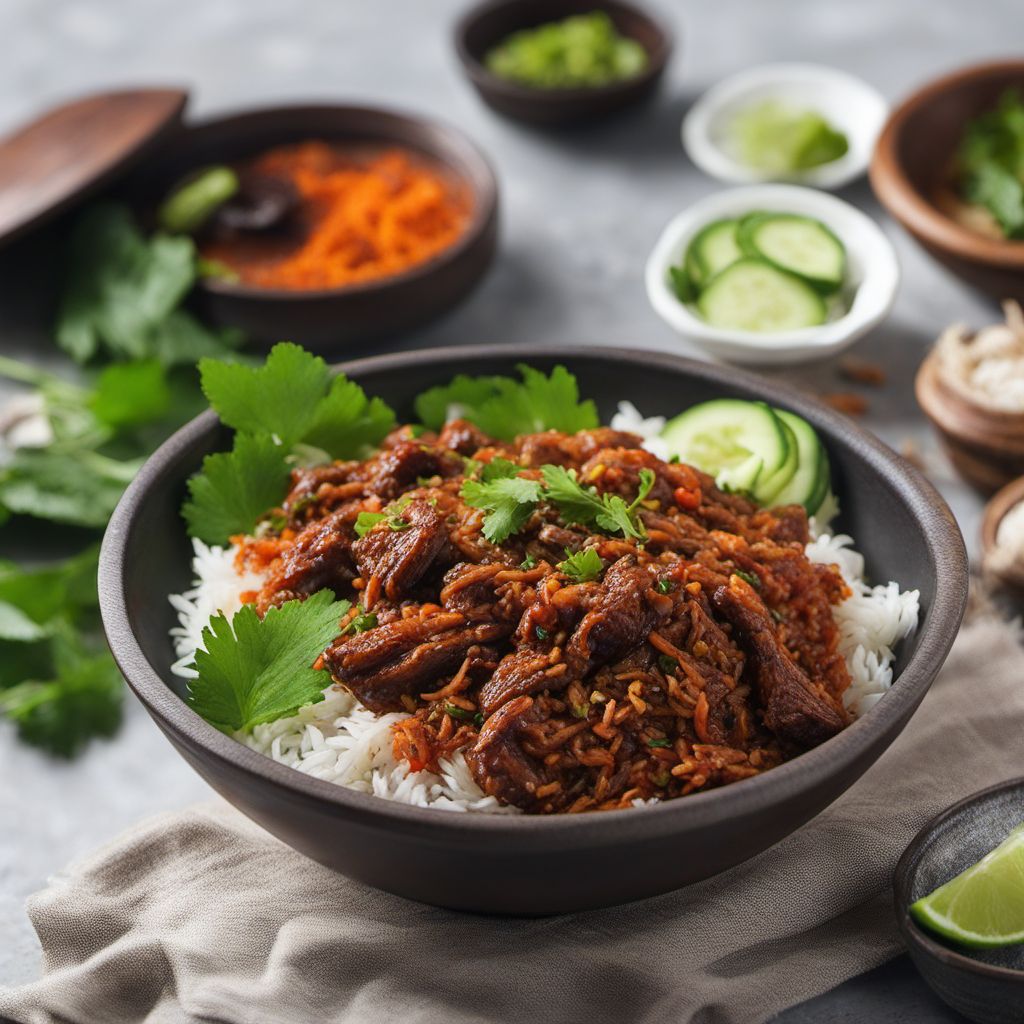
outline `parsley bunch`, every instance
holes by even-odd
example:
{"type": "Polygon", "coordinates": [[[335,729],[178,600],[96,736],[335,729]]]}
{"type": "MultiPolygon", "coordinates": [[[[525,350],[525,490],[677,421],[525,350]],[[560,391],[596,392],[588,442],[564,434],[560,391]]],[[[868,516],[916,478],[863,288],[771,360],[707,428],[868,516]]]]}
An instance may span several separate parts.
{"type": "Polygon", "coordinates": [[[262,367],[252,367],[206,358],[199,362],[202,390],[222,421],[236,431],[233,450],[205,457],[201,472],[189,480],[189,498],[182,510],[190,535],[212,544],[224,544],[235,534],[250,533],[267,511],[279,504],[286,492],[291,468],[299,463],[316,464],[335,458],[356,458],[365,456],[396,425],[393,411],[379,398],[368,399],[362,389],[343,375],[332,376],[325,362],[292,343],[275,344],[262,367]]]}

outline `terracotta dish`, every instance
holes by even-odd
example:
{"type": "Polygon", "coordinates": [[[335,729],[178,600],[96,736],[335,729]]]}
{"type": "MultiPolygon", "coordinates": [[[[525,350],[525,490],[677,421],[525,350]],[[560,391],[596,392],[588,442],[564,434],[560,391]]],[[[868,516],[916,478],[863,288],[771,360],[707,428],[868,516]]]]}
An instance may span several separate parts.
{"type": "Polygon", "coordinates": [[[974,402],[947,382],[939,371],[936,355],[931,354],[923,362],[916,377],[915,390],[918,402],[937,432],[944,450],[960,475],[983,494],[992,494],[1011,481],[1024,474],[1024,415],[991,408],[974,402]]]}
{"type": "Polygon", "coordinates": [[[935,258],[966,283],[994,297],[1024,300],[1024,242],[987,237],[958,223],[943,207],[942,195],[950,192],[948,179],[953,158],[967,122],[993,107],[1007,89],[1024,86],[1024,61],[1004,61],[973,66],[937,80],[916,91],[894,110],[881,133],[870,168],[870,181],[879,200],[902,226],[935,258]]]}

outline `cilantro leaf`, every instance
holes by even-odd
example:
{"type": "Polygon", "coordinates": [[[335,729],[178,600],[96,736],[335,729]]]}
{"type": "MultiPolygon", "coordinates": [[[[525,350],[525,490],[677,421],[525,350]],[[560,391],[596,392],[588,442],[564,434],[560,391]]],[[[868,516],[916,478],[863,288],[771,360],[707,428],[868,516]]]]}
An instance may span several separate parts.
{"type": "Polygon", "coordinates": [[[620,496],[607,494],[599,495],[593,487],[581,485],[578,481],[576,471],[553,465],[546,465],[541,468],[545,486],[544,498],[556,506],[563,521],[570,525],[576,524],[598,529],[608,533],[621,532],[624,536],[642,540],[646,538],[646,530],[635,514],[636,509],[649,493],[655,481],[655,474],[647,468],[640,471],[638,496],[629,506],[620,496]]]}
{"type": "Polygon", "coordinates": [[[469,377],[460,374],[447,386],[430,389],[419,396],[415,404],[417,414],[429,428],[437,429],[450,418],[464,418],[474,423],[490,436],[503,440],[511,440],[519,435],[553,429],[569,433],[597,427],[599,422],[595,404],[589,400],[580,402],[576,378],[562,366],[556,366],[549,376],[522,363],[517,368],[522,378],[521,382],[503,376],[469,377]]]}
{"type": "Polygon", "coordinates": [[[479,468],[479,477],[483,482],[488,483],[499,479],[516,477],[522,469],[517,463],[497,456],[489,462],[481,464],[479,468]]]}
{"type": "Polygon", "coordinates": [[[332,379],[329,392],[315,408],[313,421],[302,439],[306,443],[325,450],[335,458],[345,459],[365,457],[369,450],[377,445],[396,425],[395,415],[388,405],[379,398],[368,399],[361,387],[340,374],[332,379]]]}
{"type": "Polygon", "coordinates": [[[583,583],[598,579],[604,567],[602,560],[593,548],[586,548],[572,554],[567,548],[567,558],[556,567],[576,583],[583,583]]]}
{"type": "Polygon", "coordinates": [[[324,589],[304,601],[294,600],[269,610],[262,620],[248,604],[236,613],[230,623],[223,614],[214,616],[203,633],[203,648],[196,652],[195,666],[199,676],[190,683],[188,701],[192,708],[210,723],[225,732],[249,731],[256,725],[292,715],[303,706],[323,700],[322,691],[330,682],[330,673],[310,667],[340,630],[340,619],[350,607],[349,601],[335,601],[331,592],[324,589]]]}
{"type": "Polygon", "coordinates": [[[62,658],[54,678],[43,681],[30,680],[22,682],[0,693],[0,710],[15,723],[22,739],[59,756],[71,758],[94,736],[112,736],[121,723],[123,688],[120,675],[109,653],[105,652],[91,656],[77,650],[74,655],[62,658]]]}
{"type": "Polygon", "coordinates": [[[519,477],[502,477],[488,482],[469,480],[463,484],[460,494],[468,506],[488,511],[483,523],[483,535],[493,543],[500,543],[523,527],[539,503],[542,488],[540,482],[519,477]]]}
{"type": "Polygon", "coordinates": [[[98,375],[94,392],[87,399],[88,406],[100,422],[115,429],[156,421],[166,414],[170,406],[171,394],[163,367],[156,359],[136,362],[111,364],[98,375]]]}
{"type": "Polygon", "coordinates": [[[412,525],[409,521],[403,518],[401,513],[411,501],[411,496],[405,495],[390,504],[381,512],[360,512],[354,525],[354,529],[358,537],[362,538],[380,522],[386,522],[390,529],[394,531],[404,530],[412,525]]]}
{"type": "Polygon", "coordinates": [[[69,524],[100,528],[105,526],[124,489],[141,467],[141,460],[120,461],[109,458],[90,450],[64,453],[45,449],[19,449],[0,471],[0,504],[11,512],[69,524]]]}
{"type": "Polygon", "coordinates": [[[286,451],[269,437],[237,434],[232,452],[208,455],[204,460],[201,473],[193,476],[188,483],[190,497],[181,510],[191,535],[211,544],[225,544],[232,535],[251,532],[260,518],[270,509],[278,505],[286,491],[290,472],[286,459],[286,451]]]}
{"type": "Polygon", "coordinates": [[[274,346],[262,367],[251,367],[209,359],[199,362],[203,391],[223,422],[240,432],[275,435],[287,448],[299,442],[321,449],[338,458],[360,457],[366,454],[366,449],[378,443],[395,425],[394,413],[378,398],[368,399],[361,387],[341,375],[333,377],[324,360],[291,343],[282,342],[274,346]]]}

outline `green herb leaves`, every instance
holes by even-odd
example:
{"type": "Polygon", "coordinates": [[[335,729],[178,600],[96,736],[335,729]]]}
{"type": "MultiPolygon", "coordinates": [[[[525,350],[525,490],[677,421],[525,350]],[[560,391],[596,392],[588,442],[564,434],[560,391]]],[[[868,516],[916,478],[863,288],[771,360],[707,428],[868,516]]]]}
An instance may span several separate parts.
{"type": "Polygon", "coordinates": [[[251,532],[258,520],[284,497],[296,448],[315,449],[318,457],[354,458],[363,456],[395,426],[394,414],[386,404],[375,398],[369,400],[360,387],[342,376],[333,377],[323,360],[288,342],[273,347],[263,367],[253,368],[205,358],[199,365],[203,391],[222,420],[237,431],[233,451],[206,457],[201,473],[189,480],[190,497],[182,509],[191,535],[211,544],[224,544],[232,535],[251,532]]]}
{"type": "Polygon", "coordinates": [[[970,201],[986,207],[996,220],[1007,238],[1024,238],[1024,100],[1016,89],[1004,93],[995,109],[978,117],[969,124],[958,153],[965,196],[970,201]]]}
{"type": "Polygon", "coordinates": [[[637,498],[629,505],[618,495],[598,494],[595,488],[579,484],[575,471],[548,465],[541,469],[546,488],[546,499],[557,506],[562,519],[569,524],[579,524],[608,533],[620,532],[626,537],[643,541],[647,533],[635,513],[636,509],[649,493],[655,481],[655,474],[649,469],[640,470],[637,498]]]}
{"type": "Polygon", "coordinates": [[[78,362],[86,362],[102,352],[122,361],[155,358],[165,365],[194,362],[198,357],[226,352],[240,340],[234,334],[209,332],[179,306],[196,281],[196,253],[191,239],[157,234],[148,240],[142,237],[126,207],[104,203],[88,210],[76,224],[71,234],[67,285],[61,301],[56,332],[59,345],[78,362]]]}
{"type": "Polygon", "coordinates": [[[557,568],[576,583],[582,583],[597,580],[600,576],[604,568],[601,558],[593,548],[587,548],[574,553],[567,551],[567,559],[558,564],[557,568]]]}
{"type": "Polygon", "coordinates": [[[328,672],[310,667],[339,632],[339,620],[350,608],[348,601],[335,601],[329,591],[319,591],[304,601],[292,600],[277,608],[271,608],[262,620],[250,605],[239,610],[229,623],[224,615],[214,616],[203,634],[204,649],[197,650],[195,664],[198,676],[190,685],[189,703],[197,713],[224,732],[249,731],[256,725],[291,715],[307,704],[319,702],[330,679],[328,672]]]}
{"type": "Polygon", "coordinates": [[[541,466],[542,482],[517,475],[522,468],[507,460],[496,459],[479,468],[479,479],[468,479],[459,493],[467,505],[488,511],[483,523],[483,535],[493,543],[500,543],[523,528],[539,504],[544,501],[555,506],[564,522],[570,525],[578,524],[610,534],[621,533],[624,537],[644,541],[647,532],[635,511],[649,493],[655,481],[655,474],[647,468],[640,471],[638,496],[629,505],[619,495],[600,494],[593,488],[579,484],[575,471],[552,465],[541,466]]]}
{"type": "Polygon", "coordinates": [[[576,378],[562,366],[556,366],[549,376],[526,365],[518,365],[521,382],[502,376],[469,377],[460,374],[447,386],[431,388],[417,398],[415,405],[417,415],[430,429],[438,429],[450,419],[461,418],[471,421],[492,437],[508,441],[519,435],[554,429],[570,433],[597,427],[599,423],[596,407],[591,400],[580,402],[576,378]]]}

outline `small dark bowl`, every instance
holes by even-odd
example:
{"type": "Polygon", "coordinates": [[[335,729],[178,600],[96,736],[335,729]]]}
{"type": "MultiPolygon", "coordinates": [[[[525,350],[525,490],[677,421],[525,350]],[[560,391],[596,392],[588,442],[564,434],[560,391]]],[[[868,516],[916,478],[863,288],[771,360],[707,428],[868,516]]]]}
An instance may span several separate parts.
{"type": "Polygon", "coordinates": [[[894,687],[868,713],[823,745],[757,777],[655,806],[582,815],[518,816],[459,813],[402,805],[311,778],[238,743],[201,720],[182,700],[182,682],[169,673],[173,656],[168,631],[176,619],[166,596],[190,586],[190,549],[179,513],[187,479],[207,453],[229,447],[229,433],[210,411],[191,422],[163,445],[129,486],[108,526],[101,555],[100,592],[104,624],[112,651],[129,684],[179,752],[224,797],[295,849],[365,883],[421,901],[466,910],[535,915],[587,909],[651,896],[714,875],[768,848],[810,819],[848,788],[896,738],[925,694],[953,642],[967,597],[967,563],[962,537],[945,503],[915,469],[849,420],[795,391],[743,372],[660,354],[623,350],[518,346],[514,348],[456,348],[391,355],[345,364],[345,372],[408,418],[416,393],[461,374],[508,374],[523,359],[546,371],[561,362],[578,376],[581,394],[594,398],[605,423],[623,398],[632,399],[649,415],[669,414],[718,395],[784,404],[812,423],[826,443],[844,513],[841,527],[859,540],[870,576],[920,590],[922,614],[918,630],[900,645],[894,687]]]}
{"type": "Polygon", "coordinates": [[[1011,830],[1024,820],[1024,778],[1006,782],[964,799],[938,816],[922,829],[908,847],[897,866],[894,879],[895,908],[899,927],[915,964],[931,988],[950,1006],[978,1024],[1024,1024],[1024,945],[995,950],[967,950],[949,943],[919,927],[907,911],[911,904],[972,865],[1003,841],[1011,830]]]}
{"type": "Polygon", "coordinates": [[[892,112],[879,138],[870,168],[870,182],[880,202],[929,254],[967,284],[997,299],[1013,298],[1024,302],[1024,242],[989,238],[958,223],[937,202],[937,195],[946,188],[956,150],[967,123],[982,113],[991,110],[1007,88],[1024,88],[1024,61],[1017,60],[976,65],[936,80],[915,92],[892,112]]]}
{"type": "Polygon", "coordinates": [[[133,182],[145,205],[153,206],[185,175],[199,167],[252,157],[272,147],[313,139],[352,144],[393,145],[419,153],[443,166],[468,186],[474,197],[473,213],[462,237],[431,259],[400,274],[350,286],[321,290],[271,289],[207,278],[197,287],[200,310],[215,324],[240,328],[257,344],[269,345],[286,338],[320,353],[335,353],[356,342],[360,345],[418,327],[448,312],[475,287],[491,263],[496,247],[498,220],[498,185],[488,161],[474,144],[456,128],[417,116],[376,108],[319,105],[261,109],[216,118],[181,130],[133,182]]]}
{"type": "Polygon", "coordinates": [[[456,49],[466,74],[485,103],[498,112],[519,121],[551,127],[595,120],[622,110],[652,95],[660,82],[672,49],[671,32],[652,16],[634,5],[616,0],[489,0],[470,9],[459,21],[455,30],[456,49]],[[643,71],[631,78],[601,86],[586,88],[547,89],[530,87],[498,77],[487,69],[484,60],[489,50],[516,31],[596,10],[607,13],[620,33],[638,41],[647,52],[648,62],[643,71]]]}

